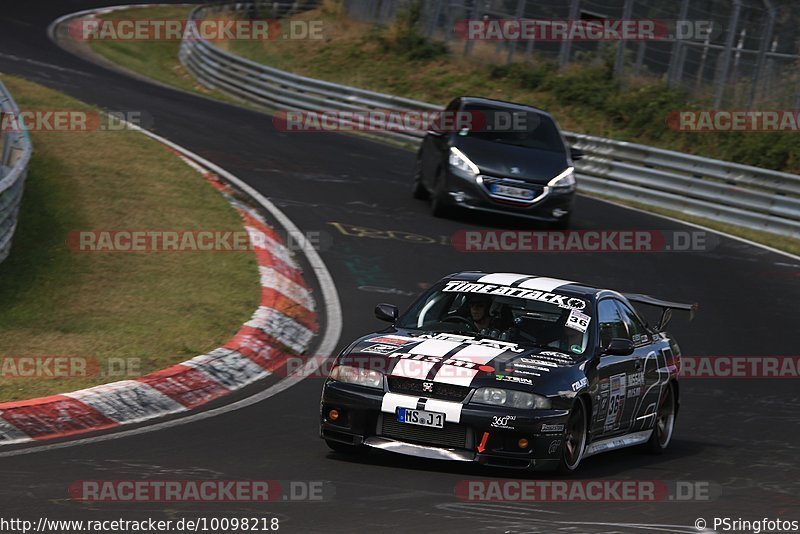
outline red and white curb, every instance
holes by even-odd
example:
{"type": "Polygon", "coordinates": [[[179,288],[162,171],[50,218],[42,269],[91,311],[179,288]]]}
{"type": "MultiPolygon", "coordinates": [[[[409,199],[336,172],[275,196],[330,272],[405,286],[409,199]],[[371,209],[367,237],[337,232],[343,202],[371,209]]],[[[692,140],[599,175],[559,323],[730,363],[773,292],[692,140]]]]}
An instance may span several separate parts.
{"type": "Polygon", "coordinates": [[[0,403],[0,446],[49,439],[141,422],[192,409],[268,376],[289,357],[304,354],[319,327],[316,318],[314,298],[304,282],[302,270],[294,259],[292,252],[283,245],[278,234],[260,214],[234,197],[233,189],[212,172],[173,149],[169,148],[198,171],[221,192],[242,217],[254,248],[260,272],[261,298],[258,309],[229,342],[212,352],[136,379],[101,385],[78,391],[25,401],[0,403]]]}

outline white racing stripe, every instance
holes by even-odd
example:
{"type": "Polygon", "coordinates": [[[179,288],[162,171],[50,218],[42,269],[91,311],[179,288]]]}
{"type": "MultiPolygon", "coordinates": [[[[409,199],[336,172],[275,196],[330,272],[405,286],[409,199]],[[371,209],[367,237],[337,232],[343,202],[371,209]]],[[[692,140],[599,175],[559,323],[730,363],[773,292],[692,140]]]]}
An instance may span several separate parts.
{"type": "MultiPolygon", "coordinates": [[[[443,364],[433,379],[434,382],[451,384],[461,386],[470,386],[474,378],[480,371],[477,369],[469,369],[460,367],[453,365],[443,364]]],[[[468,361],[479,365],[483,365],[488,363],[501,354],[506,350],[485,346],[473,345],[469,345],[451,357],[446,361],[455,360],[459,360],[468,361]]]]}
{"type": "Polygon", "coordinates": [[[479,283],[483,283],[501,285],[509,286],[518,281],[527,278],[533,275],[527,275],[512,273],[495,273],[493,274],[486,275],[477,280],[479,283]]]}
{"type": "Polygon", "coordinates": [[[461,345],[461,342],[457,341],[433,340],[427,340],[417,345],[409,350],[409,354],[443,357],[448,353],[461,345]]]}
{"type": "Polygon", "coordinates": [[[399,407],[415,409],[420,398],[411,396],[398,394],[389,392],[384,395],[382,402],[381,411],[385,413],[390,413],[394,414],[399,407]]]}
{"type": "Polygon", "coordinates": [[[423,380],[425,380],[429,372],[437,364],[434,362],[430,362],[407,359],[400,359],[392,371],[391,376],[395,376],[423,380]]]}
{"type": "Polygon", "coordinates": [[[576,283],[572,281],[543,277],[540,277],[523,282],[519,287],[549,292],[561,286],[576,283]]]}

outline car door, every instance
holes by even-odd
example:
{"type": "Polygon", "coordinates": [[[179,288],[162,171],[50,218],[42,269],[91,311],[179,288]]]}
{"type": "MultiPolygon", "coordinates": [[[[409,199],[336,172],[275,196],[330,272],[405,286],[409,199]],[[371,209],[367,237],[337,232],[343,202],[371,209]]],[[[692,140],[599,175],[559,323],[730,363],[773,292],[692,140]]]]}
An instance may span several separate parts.
{"type": "MultiPolygon", "coordinates": [[[[667,368],[674,360],[669,343],[648,329],[634,309],[626,303],[620,302],[619,306],[628,329],[632,334],[632,339],[636,347],[634,354],[641,360],[641,369],[637,368],[637,372],[630,381],[629,387],[639,391],[639,402],[633,417],[633,431],[644,430],[652,428],[663,387],[669,379],[669,372],[667,368]]],[[[629,394],[634,395],[633,389],[629,394]]]]}
{"type": "MultiPolygon", "coordinates": [[[[608,437],[628,432],[632,424],[633,407],[627,398],[629,380],[637,371],[638,354],[635,353],[629,356],[601,355],[597,366],[598,386],[596,401],[597,410],[592,421],[592,435],[599,437],[608,437]]],[[[598,326],[600,331],[600,347],[606,347],[612,338],[632,339],[622,313],[613,296],[600,299],[597,305],[598,326]]]]}
{"type": "Polygon", "coordinates": [[[630,403],[632,423],[631,430],[634,431],[646,429],[652,426],[660,391],[659,385],[661,381],[665,355],[661,349],[662,342],[650,332],[633,308],[626,303],[618,300],[616,302],[635,347],[635,370],[628,380],[627,402],[630,403]]]}
{"type": "Polygon", "coordinates": [[[449,140],[452,133],[447,131],[446,126],[454,122],[451,117],[459,111],[461,104],[461,99],[457,98],[450,102],[443,112],[449,118],[443,119],[439,119],[426,134],[423,140],[420,153],[423,183],[429,191],[433,190],[437,173],[442,165],[446,164],[449,158],[449,140]]]}

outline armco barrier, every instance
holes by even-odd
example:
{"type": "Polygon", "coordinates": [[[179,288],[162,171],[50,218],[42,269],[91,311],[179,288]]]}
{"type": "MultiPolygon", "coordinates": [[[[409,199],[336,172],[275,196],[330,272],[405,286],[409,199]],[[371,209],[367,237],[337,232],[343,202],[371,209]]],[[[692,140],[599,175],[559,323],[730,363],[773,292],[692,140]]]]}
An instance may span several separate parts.
{"type": "MultiPolygon", "coordinates": [[[[573,133],[565,133],[566,140],[574,147],[584,152],[585,157],[576,163],[579,179],[579,188],[583,191],[668,209],[747,228],[796,237],[800,234],[800,176],[722,161],[636,144],[573,133]]],[[[179,58],[187,70],[205,86],[268,107],[289,110],[432,110],[440,108],[431,104],[309,78],[259,64],[223,50],[194,35],[182,41],[179,58]]],[[[225,7],[206,7],[194,9],[189,18],[198,20],[221,9],[246,10],[247,4],[235,4],[225,7]]],[[[394,140],[417,143],[424,133],[392,131],[380,134],[394,140]]]]}
{"type": "Polygon", "coordinates": [[[6,124],[12,127],[0,127],[0,263],[6,258],[10,251],[12,239],[17,223],[17,217],[32,150],[32,144],[28,133],[14,128],[10,120],[3,121],[3,116],[18,117],[19,109],[5,86],[0,81],[0,124],[6,124]]]}

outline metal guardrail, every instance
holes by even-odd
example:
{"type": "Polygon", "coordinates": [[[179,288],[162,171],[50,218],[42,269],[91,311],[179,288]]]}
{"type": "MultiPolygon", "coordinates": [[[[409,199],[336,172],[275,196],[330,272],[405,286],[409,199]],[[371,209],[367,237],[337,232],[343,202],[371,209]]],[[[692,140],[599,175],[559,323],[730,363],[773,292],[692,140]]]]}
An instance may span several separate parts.
{"type": "MultiPolygon", "coordinates": [[[[26,131],[13,128],[0,127],[0,263],[6,258],[10,251],[12,238],[17,224],[17,217],[18,213],[29,162],[32,154],[32,144],[29,136],[26,131]]],[[[14,118],[19,116],[19,109],[5,86],[0,81],[0,124],[12,125],[16,120],[9,120],[3,121],[3,117],[9,117],[14,118]]]]}
{"type": "MultiPolygon", "coordinates": [[[[566,141],[584,152],[585,157],[576,163],[580,190],[666,209],[751,229],[795,237],[800,236],[800,176],[635,144],[575,133],[565,132],[566,141]]],[[[223,50],[195,36],[184,36],[178,57],[186,69],[205,86],[263,106],[285,110],[349,111],[364,110],[437,110],[441,108],[432,104],[309,78],[266,66],[223,50]]],[[[397,141],[418,143],[425,132],[380,131],[380,135],[397,141]]],[[[192,11],[190,19],[199,20],[226,7],[201,7],[192,11]]],[[[245,4],[236,4],[232,9],[241,10],[245,4]]]]}

